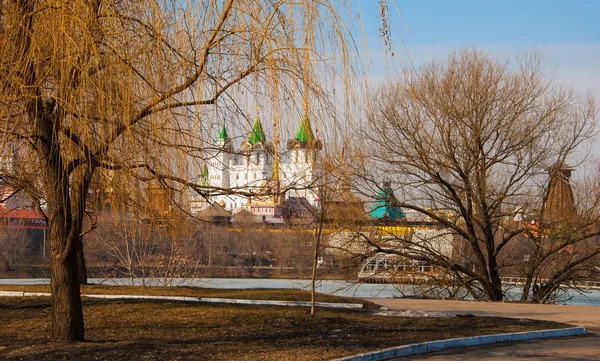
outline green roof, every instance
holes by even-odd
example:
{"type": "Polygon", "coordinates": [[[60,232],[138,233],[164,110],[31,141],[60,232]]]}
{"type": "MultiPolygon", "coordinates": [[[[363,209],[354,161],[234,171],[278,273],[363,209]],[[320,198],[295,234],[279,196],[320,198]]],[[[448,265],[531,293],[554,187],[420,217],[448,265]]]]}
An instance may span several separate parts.
{"type": "Polygon", "coordinates": [[[209,174],[207,165],[208,164],[204,163],[201,169],[201,174],[199,174],[203,177],[208,177],[209,174]]]}
{"type": "Polygon", "coordinates": [[[201,169],[200,175],[198,179],[198,185],[205,186],[209,185],[209,175],[208,168],[206,163],[204,163],[201,169]]]}
{"type": "Polygon", "coordinates": [[[314,140],[314,136],[311,127],[308,117],[308,116],[305,115],[302,120],[301,124],[295,139],[300,142],[303,143],[314,140]]]}
{"type": "Polygon", "coordinates": [[[229,137],[227,133],[227,131],[225,127],[225,124],[223,124],[218,137],[217,140],[218,141],[223,141],[221,142],[226,143],[229,141],[229,137]]]}
{"type": "Polygon", "coordinates": [[[388,219],[392,221],[397,221],[400,219],[406,218],[406,215],[402,209],[398,204],[398,200],[395,196],[392,188],[388,186],[384,186],[379,192],[373,204],[370,212],[370,216],[376,219],[388,219]]]}
{"type": "Polygon", "coordinates": [[[264,142],[266,139],[259,117],[257,117],[254,124],[249,137],[248,142],[253,145],[264,142]]]}

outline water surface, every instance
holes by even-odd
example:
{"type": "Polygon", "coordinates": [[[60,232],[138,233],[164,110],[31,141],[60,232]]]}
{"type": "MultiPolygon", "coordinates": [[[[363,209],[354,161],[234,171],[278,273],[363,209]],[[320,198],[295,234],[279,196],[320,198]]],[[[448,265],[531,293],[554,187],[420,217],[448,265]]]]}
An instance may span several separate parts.
{"type": "MultiPolygon", "coordinates": [[[[294,289],[309,290],[311,281],[303,279],[249,279],[227,278],[184,278],[166,279],[136,279],[132,280],[127,278],[91,278],[88,283],[95,284],[118,285],[136,285],[161,286],[166,284],[172,286],[186,286],[227,289],[255,289],[259,288],[278,289],[294,289]]],[[[317,292],[347,297],[368,298],[389,298],[414,295],[417,291],[413,286],[409,285],[361,284],[353,282],[334,280],[324,280],[317,283],[317,292]]],[[[562,298],[561,302],[570,305],[600,306],[600,290],[593,290],[581,293],[570,290],[562,298]]],[[[0,284],[30,285],[39,284],[48,284],[50,279],[0,279],[0,284]]],[[[512,288],[506,292],[511,299],[518,299],[520,295],[520,289],[512,288]]]]}

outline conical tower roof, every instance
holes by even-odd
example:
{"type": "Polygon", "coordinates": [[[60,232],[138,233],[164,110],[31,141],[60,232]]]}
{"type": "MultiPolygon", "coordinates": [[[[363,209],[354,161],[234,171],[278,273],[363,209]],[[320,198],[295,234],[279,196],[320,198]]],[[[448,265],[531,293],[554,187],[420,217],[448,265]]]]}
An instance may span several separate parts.
{"type": "Polygon", "coordinates": [[[201,170],[200,176],[202,177],[206,177],[204,178],[208,177],[209,174],[207,165],[208,164],[204,163],[201,169],[201,170]]]}
{"type": "Polygon", "coordinates": [[[376,219],[387,219],[392,221],[396,221],[400,219],[405,218],[406,216],[402,209],[398,206],[399,202],[395,195],[391,186],[388,182],[385,182],[383,186],[380,190],[373,204],[370,212],[370,216],[376,219]]]}
{"type": "Polygon", "coordinates": [[[312,131],[311,125],[307,115],[305,115],[302,120],[299,129],[295,138],[298,141],[302,143],[309,142],[314,140],[314,135],[312,131]]]}
{"type": "Polygon", "coordinates": [[[209,173],[208,168],[206,163],[205,162],[201,168],[199,176],[197,182],[198,185],[205,186],[209,185],[209,173]]]}
{"type": "Polygon", "coordinates": [[[322,150],[322,145],[321,141],[316,139],[312,129],[310,121],[307,115],[305,114],[302,119],[301,123],[295,138],[288,140],[288,149],[306,148],[316,150],[322,150]]]}
{"type": "Polygon", "coordinates": [[[553,165],[549,170],[549,182],[545,201],[542,207],[542,221],[549,222],[558,222],[565,219],[570,216],[574,215],[576,211],[574,196],[570,181],[571,174],[574,169],[566,164],[553,165]]]}
{"type": "Polygon", "coordinates": [[[266,141],[266,137],[262,127],[260,120],[261,119],[257,116],[250,134],[248,141],[251,145],[254,145],[258,143],[262,143],[266,141]]]}
{"type": "Polygon", "coordinates": [[[226,129],[225,124],[223,124],[218,137],[217,140],[218,142],[222,142],[224,144],[228,142],[229,141],[229,137],[226,129]]]}

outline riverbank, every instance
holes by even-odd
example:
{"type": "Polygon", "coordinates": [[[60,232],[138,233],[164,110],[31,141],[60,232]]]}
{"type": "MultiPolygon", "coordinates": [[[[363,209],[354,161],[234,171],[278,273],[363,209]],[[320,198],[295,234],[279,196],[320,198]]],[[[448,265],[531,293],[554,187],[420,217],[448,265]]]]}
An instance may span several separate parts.
{"type": "MultiPolygon", "coordinates": [[[[113,278],[89,278],[90,283],[111,285],[182,286],[229,289],[252,289],[256,288],[269,289],[292,289],[309,290],[311,282],[306,279],[271,279],[249,278],[151,278],[144,279],[113,278]]],[[[345,297],[368,298],[396,298],[414,295],[421,291],[418,286],[410,285],[370,284],[360,284],[355,282],[336,280],[320,280],[317,284],[317,292],[345,297]]],[[[600,306],[600,291],[595,290],[584,293],[578,292],[572,292],[564,294],[562,299],[565,304],[587,306],[600,306]]],[[[22,278],[18,279],[0,279],[0,284],[13,284],[18,285],[45,284],[49,283],[49,278],[35,278],[29,279],[22,278]]],[[[512,288],[507,295],[512,296],[512,300],[518,300],[520,296],[518,289],[512,288]]]]}

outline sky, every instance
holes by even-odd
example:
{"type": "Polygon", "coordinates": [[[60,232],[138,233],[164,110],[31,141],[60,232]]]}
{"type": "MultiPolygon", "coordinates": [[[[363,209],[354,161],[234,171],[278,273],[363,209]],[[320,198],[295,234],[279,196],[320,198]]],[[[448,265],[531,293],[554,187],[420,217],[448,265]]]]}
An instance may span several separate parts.
{"type": "MultiPolygon", "coordinates": [[[[415,67],[433,58],[444,59],[451,52],[466,47],[476,47],[501,58],[512,58],[532,49],[539,51],[558,82],[571,86],[578,92],[593,91],[600,100],[600,0],[506,0],[502,1],[480,0],[388,0],[393,34],[394,56],[397,60],[388,61],[390,67],[411,59],[415,67]],[[407,46],[405,51],[402,42],[407,46]]],[[[372,60],[372,69],[377,75],[385,65],[383,45],[379,35],[379,0],[355,0],[359,7],[372,60]]]]}

